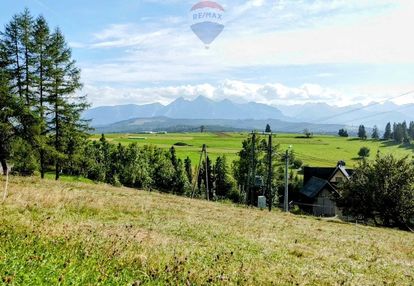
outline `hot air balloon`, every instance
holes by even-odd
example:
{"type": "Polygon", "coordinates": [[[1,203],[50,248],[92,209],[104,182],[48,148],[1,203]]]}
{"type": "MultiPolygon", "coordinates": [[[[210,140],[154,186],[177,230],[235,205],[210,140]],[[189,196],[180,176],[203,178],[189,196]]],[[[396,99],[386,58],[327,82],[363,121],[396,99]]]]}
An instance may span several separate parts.
{"type": "Polygon", "coordinates": [[[192,21],[191,29],[197,36],[206,46],[206,49],[220,34],[224,28],[223,21],[224,11],[223,7],[219,4],[215,2],[211,1],[201,1],[193,6],[190,12],[191,21],[192,21]]]}

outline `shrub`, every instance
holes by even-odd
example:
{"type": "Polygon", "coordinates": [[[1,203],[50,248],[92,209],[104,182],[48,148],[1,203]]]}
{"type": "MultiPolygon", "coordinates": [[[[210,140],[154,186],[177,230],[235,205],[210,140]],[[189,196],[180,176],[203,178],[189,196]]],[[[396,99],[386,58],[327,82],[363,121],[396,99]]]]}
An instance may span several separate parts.
{"type": "Polygon", "coordinates": [[[303,165],[303,161],[299,159],[295,159],[293,162],[293,164],[292,164],[295,169],[300,169],[303,165]]]}
{"type": "Polygon", "coordinates": [[[13,144],[12,148],[13,150],[13,159],[12,163],[14,164],[12,172],[24,176],[29,176],[33,175],[38,168],[37,158],[35,157],[35,153],[31,145],[25,141],[21,139],[17,139],[13,144]]]}
{"type": "Polygon", "coordinates": [[[397,159],[391,155],[383,156],[377,155],[375,162],[362,162],[359,167],[355,170],[351,180],[344,183],[341,187],[341,197],[338,201],[338,206],[343,207],[343,214],[361,218],[367,221],[371,220],[378,224],[390,227],[397,227],[401,229],[414,229],[414,166],[409,158],[397,159]]]}
{"type": "Polygon", "coordinates": [[[366,158],[370,156],[370,149],[367,147],[361,147],[361,148],[358,153],[358,156],[361,158],[366,158]]]}

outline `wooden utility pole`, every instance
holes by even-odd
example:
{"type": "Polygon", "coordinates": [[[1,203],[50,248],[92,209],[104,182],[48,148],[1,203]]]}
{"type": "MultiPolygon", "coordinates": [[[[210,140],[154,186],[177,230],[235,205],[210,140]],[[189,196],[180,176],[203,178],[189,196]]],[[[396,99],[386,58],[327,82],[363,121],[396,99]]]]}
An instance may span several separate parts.
{"type": "Polygon", "coordinates": [[[268,207],[270,212],[272,208],[273,199],[272,190],[272,179],[273,175],[272,156],[273,151],[272,148],[272,134],[269,135],[268,146],[268,173],[267,182],[268,202],[268,207]]]}
{"type": "Polygon", "coordinates": [[[197,172],[196,170],[197,175],[196,175],[194,184],[193,185],[192,196],[191,196],[193,199],[195,192],[195,190],[200,174],[201,167],[203,155],[204,155],[205,162],[206,180],[206,199],[209,200],[209,192],[208,173],[207,152],[207,148],[206,144],[203,144],[201,153],[200,154],[199,163],[197,167],[197,172]]]}
{"type": "Polygon", "coordinates": [[[248,189],[248,193],[247,204],[249,205],[253,205],[254,203],[254,191],[256,172],[256,148],[255,144],[256,138],[256,133],[252,131],[252,136],[251,157],[251,161],[249,165],[249,176],[248,180],[249,184],[248,189]]]}
{"type": "Polygon", "coordinates": [[[207,157],[208,159],[207,152],[207,148],[205,144],[204,143],[203,148],[205,156],[205,166],[206,186],[206,198],[208,202],[210,198],[209,193],[209,179],[208,168],[208,164],[207,157]]]}
{"type": "Polygon", "coordinates": [[[192,196],[190,197],[194,198],[195,193],[195,189],[198,183],[198,181],[200,173],[202,158],[203,154],[203,150],[200,154],[199,162],[197,166],[196,167],[196,175],[194,179],[192,194],[192,196]]]}
{"type": "Polygon", "coordinates": [[[289,162],[289,150],[290,149],[286,150],[285,161],[286,164],[285,169],[285,184],[284,201],[284,211],[287,212],[289,211],[288,206],[288,194],[289,188],[288,183],[289,185],[289,176],[288,172],[289,162]]]}

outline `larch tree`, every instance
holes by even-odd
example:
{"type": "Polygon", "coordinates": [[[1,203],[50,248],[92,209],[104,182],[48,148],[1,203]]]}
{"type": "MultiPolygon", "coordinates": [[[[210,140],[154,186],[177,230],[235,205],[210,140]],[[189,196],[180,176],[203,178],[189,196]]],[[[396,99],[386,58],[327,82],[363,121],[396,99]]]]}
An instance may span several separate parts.
{"type": "Polygon", "coordinates": [[[11,142],[13,138],[16,134],[15,129],[13,122],[16,114],[16,110],[17,102],[10,91],[7,78],[7,74],[5,70],[0,65],[0,162],[4,175],[6,174],[8,170],[7,161],[10,157],[11,149],[11,142]]]}
{"type": "MultiPolygon", "coordinates": [[[[14,136],[10,137],[7,144],[10,145],[13,138],[19,137],[26,146],[32,152],[38,137],[38,127],[39,121],[33,108],[33,89],[31,86],[31,74],[33,67],[33,44],[32,46],[33,19],[27,9],[23,13],[15,15],[9,23],[5,25],[5,30],[1,34],[0,43],[1,54],[2,84],[7,86],[7,97],[4,102],[9,111],[7,113],[9,119],[13,117],[13,132],[14,136]]],[[[27,158],[20,158],[17,160],[24,160],[27,158]]]]}
{"type": "Polygon", "coordinates": [[[50,77],[48,73],[51,62],[50,56],[48,53],[50,42],[50,32],[49,27],[44,17],[38,17],[35,22],[34,29],[34,56],[35,60],[33,76],[33,85],[35,89],[35,93],[37,105],[36,107],[40,120],[40,124],[39,150],[40,168],[41,178],[44,178],[46,172],[47,166],[47,135],[45,112],[47,105],[47,85],[50,84],[50,77]]]}
{"type": "Polygon", "coordinates": [[[40,160],[40,171],[43,178],[48,167],[53,163],[56,168],[56,180],[61,171],[65,167],[73,173],[75,168],[74,162],[80,159],[79,152],[83,149],[87,136],[88,122],[82,119],[81,115],[88,105],[84,96],[76,96],[81,87],[80,78],[80,71],[76,66],[63,35],[59,29],[51,34],[46,20],[42,16],[34,19],[27,8],[23,13],[15,15],[0,34],[0,60],[2,108],[1,113],[1,122],[2,134],[1,143],[3,163],[10,156],[11,142],[13,138],[18,138],[17,147],[14,160],[20,163],[22,173],[29,174],[39,168],[37,161],[40,160]],[[22,154],[30,154],[30,162],[23,164],[27,156],[22,154]],[[30,166],[30,172],[24,171],[25,166],[30,166]],[[17,158],[19,153],[22,158],[17,158]]]}
{"type": "Polygon", "coordinates": [[[51,143],[54,148],[54,152],[53,157],[55,165],[55,179],[58,180],[63,167],[63,163],[68,156],[68,148],[72,144],[71,140],[76,140],[78,136],[84,134],[87,129],[87,124],[81,120],[81,113],[89,106],[84,102],[84,98],[76,97],[75,93],[82,87],[80,80],[80,70],[76,67],[75,62],[72,58],[71,51],[66,42],[63,35],[58,28],[50,37],[50,45],[48,49],[48,54],[50,57],[50,66],[48,72],[50,78],[50,82],[47,87],[48,91],[47,101],[49,105],[47,115],[48,130],[50,133],[51,143]]]}
{"type": "Polygon", "coordinates": [[[24,12],[19,15],[17,19],[18,37],[20,45],[20,50],[22,61],[22,65],[21,69],[22,75],[22,92],[24,96],[27,108],[31,108],[33,106],[34,94],[32,86],[33,80],[32,73],[33,75],[34,61],[34,21],[32,16],[29,10],[25,8],[24,12]]]}

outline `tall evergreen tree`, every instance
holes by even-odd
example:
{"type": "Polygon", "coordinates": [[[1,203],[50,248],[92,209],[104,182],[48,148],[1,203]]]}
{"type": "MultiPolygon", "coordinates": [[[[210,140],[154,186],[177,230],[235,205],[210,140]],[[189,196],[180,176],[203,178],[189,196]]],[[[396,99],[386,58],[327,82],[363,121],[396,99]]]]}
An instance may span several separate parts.
{"type": "Polygon", "coordinates": [[[178,165],[178,159],[176,155],[176,151],[173,145],[170,149],[171,162],[174,168],[177,169],[178,165]]]}
{"type": "MultiPolygon", "coordinates": [[[[43,17],[38,17],[35,21],[27,8],[23,13],[15,15],[6,26],[0,38],[0,65],[2,76],[2,85],[7,85],[7,100],[12,102],[7,103],[6,107],[14,106],[13,116],[8,110],[7,118],[13,118],[13,134],[30,144],[20,141],[18,154],[32,153],[40,158],[40,169],[42,177],[44,176],[49,158],[54,159],[56,166],[56,178],[58,178],[64,162],[73,167],[75,158],[77,160],[80,148],[86,141],[86,131],[88,131],[88,122],[81,120],[81,113],[88,107],[84,97],[76,97],[75,94],[81,86],[80,81],[80,72],[71,58],[71,51],[67,46],[62,33],[58,30],[51,35],[46,21],[43,17]],[[22,150],[27,147],[31,150],[22,150]]],[[[33,167],[33,163],[20,165],[33,167]]],[[[2,124],[8,120],[3,117],[2,124]]]]}
{"type": "Polygon", "coordinates": [[[409,144],[410,142],[410,137],[408,131],[408,127],[406,121],[404,121],[401,125],[401,130],[403,139],[403,143],[409,144]]]}
{"type": "Polygon", "coordinates": [[[9,83],[7,79],[7,74],[5,70],[0,66],[0,163],[4,174],[8,173],[7,172],[7,161],[10,157],[11,151],[11,143],[14,138],[16,134],[15,130],[15,126],[13,123],[14,119],[17,110],[18,102],[10,91],[9,87],[9,83]]]}
{"type": "Polygon", "coordinates": [[[378,140],[380,138],[379,134],[379,130],[377,126],[375,125],[373,129],[371,137],[373,138],[371,139],[378,140]]]}
{"type": "Polygon", "coordinates": [[[11,21],[5,26],[5,30],[2,34],[2,47],[3,53],[6,59],[6,69],[9,75],[9,78],[11,90],[10,91],[15,93],[19,95],[20,99],[24,99],[23,90],[23,84],[22,61],[23,61],[21,53],[20,35],[19,22],[19,15],[14,15],[11,21]]]}
{"type": "Polygon", "coordinates": [[[38,133],[38,120],[36,114],[33,110],[33,89],[31,88],[32,80],[31,75],[33,68],[33,19],[27,8],[23,13],[13,16],[12,20],[5,26],[5,30],[2,34],[1,44],[4,56],[6,57],[5,66],[8,76],[10,92],[19,96],[22,105],[19,112],[19,121],[23,127],[23,131],[20,135],[23,139],[27,140],[31,145],[35,145],[38,133]]]}
{"type": "Polygon", "coordinates": [[[392,133],[391,124],[389,121],[386,126],[384,136],[383,134],[383,139],[386,140],[391,140],[392,138],[392,133]]]}
{"type": "Polygon", "coordinates": [[[367,135],[366,130],[364,125],[360,125],[359,128],[358,133],[358,137],[363,140],[366,140],[367,139],[367,135]]]}
{"type": "Polygon", "coordinates": [[[396,124],[394,121],[392,131],[392,139],[397,142],[399,141],[400,135],[398,128],[397,122],[396,124]]]}
{"type": "Polygon", "coordinates": [[[221,156],[217,157],[216,162],[214,167],[215,185],[215,192],[216,196],[223,198],[225,198],[229,197],[230,192],[233,187],[232,183],[230,180],[225,156],[221,156]]]}
{"type": "Polygon", "coordinates": [[[232,169],[234,177],[236,180],[238,185],[247,193],[249,187],[251,183],[251,171],[253,167],[252,163],[257,170],[257,163],[258,165],[259,160],[264,154],[261,148],[259,149],[260,140],[259,136],[256,136],[254,141],[255,149],[254,155],[252,151],[253,145],[253,135],[250,135],[247,139],[242,142],[242,150],[238,154],[238,159],[233,162],[232,169]]]}
{"type": "Polygon", "coordinates": [[[88,105],[84,102],[84,98],[74,96],[75,92],[81,88],[80,77],[80,70],[76,67],[75,62],[72,58],[71,51],[67,45],[63,35],[58,28],[51,36],[48,54],[50,57],[50,68],[48,71],[50,78],[50,82],[47,86],[48,95],[47,100],[49,107],[46,117],[48,118],[48,127],[51,134],[52,144],[54,148],[55,176],[55,180],[59,179],[65,159],[68,155],[66,152],[70,139],[83,134],[87,131],[88,127],[86,123],[80,119],[82,111],[86,109],[88,105]]]}
{"type": "MultiPolygon", "coordinates": [[[[237,184],[248,196],[249,187],[253,186],[253,170],[255,170],[255,175],[262,177],[266,183],[268,176],[268,165],[269,159],[267,156],[268,144],[266,140],[256,135],[254,144],[255,146],[255,153],[252,152],[253,146],[253,135],[250,135],[242,144],[242,150],[238,153],[238,157],[234,162],[233,160],[232,169],[233,177],[237,183],[237,184]]],[[[272,158],[273,166],[277,165],[277,162],[281,159],[278,150],[280,145],[273,143],[273,147],[272,158]]],[[[272,189],[275,189],[278,184],[278,168],[273,168],[273,172],[272,176],[273,180],[272,185],[272,189]]],[[[247,197],[247,204],[251,203],[250,198],[247,197]]],[[[293,159],[293,153],[291,153],[293,159]]]]}
{"type": "Polygon", "coordinates": [[[411,139],[412,140],[414,140],[414,121],[411,121],[409,125],[409,127],[408,132],[411,139]]]}
{"type": "Polygon", "coordinates": [[[187,157],[184,162],[186,174],[189,182],[192,183],[193,181],[192,164],[191,159],[188,157],[187,157]]]}
{"type": "Polygon", "coordinates": [[[33,105],[34,98],[32,86],[33,82],[32,73],[33,75],[34,61],[34,22],[33,18],[29,10],[25,9],[23,13],[20,14],[17,20],[18,28],[18,33],[19,41],[21,46],[22,62],[22,86],[23,84],[22,91],[27,105],[30,109],[33,105]]]}
{"type": "MultiPolygon", "coordinates": [[[[35,112],[32,107],[33,101],[33,90],[31,87],[31,75],[33,64],[32,51],[33,53],[32,38],[33,21],[28,9],[22,13],[14,16],[10,22],[6,24],[5,29],[0,38],[0,55],[3,91],[4,107],[7,112],[3,113],[2,123],[4,129],[6,126],[13,127],[5,132],[2,137],[8,138],[5,144],[9,146],[2,151],[9,149],[7,156],[10,156],[10,148],[13,139],[19,137],[31,144],[29,145],[21,142],[22,147],[23,145],[27,147],[32,151],[32,146],[35,146],[38,133],[38,120],[35,112]],[[7,85],[7,93],[4,92],[4,85],[7,85]]],[[[15,158],[22,160],[27,158],[15,158]]]]}
{"type": "Polygon", "coordinates": [[[50,42],[50,33],[48,25],[44,17],[37,17],[34,28],[34,50],[35,68],[33,76],[33,85],[35,88],[35,93],[37,105],[36,108],[39,115],[40,125],[39,149],[40,167],[41,178],[44,178],[47,166],[46,165],[48,151],[47,144],[47,130],[45,114],[47,106],[47,86],[50,82],[50,76],[48,73],[51,63],[50,55],[48,53],[50,42]]]}
{"type": "Polygon", "coordinates": [[[403,143],[407,136],[406,133],[407,133],[406,129],[403,124],[399,123],[394,123],[393,128],[393,138],[395,142],[399,144],[403,143]]]}

